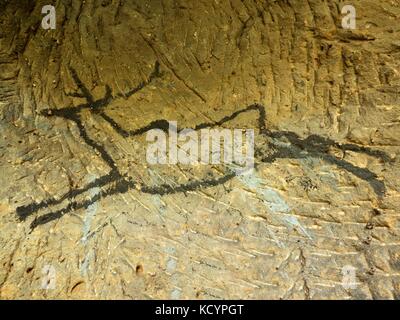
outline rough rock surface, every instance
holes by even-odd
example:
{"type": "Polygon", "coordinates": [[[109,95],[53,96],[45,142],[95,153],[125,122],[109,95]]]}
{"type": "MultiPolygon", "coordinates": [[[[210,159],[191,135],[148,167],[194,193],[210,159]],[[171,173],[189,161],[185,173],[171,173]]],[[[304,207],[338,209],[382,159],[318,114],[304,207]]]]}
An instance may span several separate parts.
{"type": "Polygon", "coordinates": [[[400,123],[400,1],[354,0],[357,11],[357,29],[350,31],[342,29],[340,8],[352,2],[312,0],[203,0],[192,1],[56,0],[57,27],[54,31],[41,29],[41,9],[47,1],[0,1],[0,299],[24,298],[230,299],[400,299],[400,173],[399,169],[400,123]],[[149,166],[145,159],[145,127],[166,120],[176,120],[182,127],[195,128],[201,124],[216,123],[222,127],[256,128],[256,170],[249,176],[232,178],[222,166],[149,166]],[[346,267],[355,269],[355,283],[350,288],[343,285],[346,267]],[[56,273],[54,289],[42,286],[50,271],[56,273]]]}

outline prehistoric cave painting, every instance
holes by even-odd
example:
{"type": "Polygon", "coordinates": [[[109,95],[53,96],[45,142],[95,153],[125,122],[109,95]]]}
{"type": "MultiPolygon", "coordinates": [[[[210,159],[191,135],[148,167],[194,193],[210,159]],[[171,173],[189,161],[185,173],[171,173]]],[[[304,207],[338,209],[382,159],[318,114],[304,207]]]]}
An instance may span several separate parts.
{"type": "MultiPolygon", "coordinates": [[[[143,193],[157,195],[164,195],[173,194],[221,185],[232,179],[237,175],[233,170],[227,168],[223,176],[201,179],[174,186],[167,184],[162,184],[155,186],[147,185],[121,173],[115,161],[103,145],[95,141],[90,137],[82,120],[81,113],[84,109],[101,116],[107,122],[123,137],[132,137],[142,135],[152,129],[160,129],[168,133],[169,121],[162,119],[153,121],[141,128],[131,131],[126,130],[103,111],[115,99],[123,97],[128,98],[141,90],[161,76],[160,65],[156,62],[153,72],[149,75],[148,79],[126,93],[113,96],[110,87],[106,85],[106,92],[103,98],[95,100],[74,69],[70,68],[71,74],[78,88],[78,92],[71,95],[75,97],[85,98],[86,103],[77,106],[60,109],[48,109],[43,111],[42,115],[48,117],[60,117],[74,122],[78,128],[80,136],[86,144],[95,150],[110,168],[109,173],[98,178],[85,186],[71,190],[59,198],[53,198],[18,207],[16,211],[19,220],[24,221],[32,215],[36,215],[31,225],[32,229],[59,218],[77,209],[86,208],[103,198],[120,193],[125,193],[131,189],[139,190],[143,193]],[[102,190],[88,200],[76,201],[76,197],[94,188],[102,190]],[[37,214],[40,210],[47,209],[60,204],[66,200],[70,201],[64,208],[41,215],[37,214]]],[[[252,104],[227,116],[215,122],[198,124],[192,129],[197,130],[204,128],[218,127],[244,113],[251,112],[257,112],[259,134],[265,138],[265,144],[256,147],[255,154],[255,170],[262,163],[271,163],[278,159],[301,159],[310,157],[322,159],[328,163],[333,164],[368,182],[380,199],[385,193],[385,184],[378,179],[377,175],[366,168],[360,168],[343,159],[333,155],[329,151],[333,148],[343,151],[351,151],[361,153],[377,158],[384,162],[390,161],[389,156],[384,152],[353,144],[341,144],[333,140],[317,135],[311,135],[303,139],[293,132],[287,131],[272,131],[266,128],[266,108],[260,104],[252,104]]]]}

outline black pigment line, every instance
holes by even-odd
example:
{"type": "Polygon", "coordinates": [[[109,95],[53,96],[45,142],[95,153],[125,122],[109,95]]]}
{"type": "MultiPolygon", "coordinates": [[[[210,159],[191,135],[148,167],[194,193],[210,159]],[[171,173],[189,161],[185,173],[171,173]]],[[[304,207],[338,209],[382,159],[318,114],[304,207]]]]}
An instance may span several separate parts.
{"type": "MultiPolygon", "coordinates": [[[[31,224],[32,229],[61,217],[74,210],[87,207],[103,198],[116,194],[122,194],[131,189],[137,189],[143,193],[162,196],[218,186],[225,184],[237,175],[229,169],[222,177],[192,181],[175,186],[164,184],[153,186],[143,184],[123,176],[119,171],[117,165],[104,146],[91,139],[82,121],[80,112],[85,109],[99,115],[114,128],[117,133],[124,137],[141,135],[153,129],[160,129],[167,133],[171,125],[167,120],[161,119],[153,121],[141,128],[130,131],[125,130],[102,110],[117,98],[128,98],[143,89],[155,79],[161,76],[160,66],[157,61],[154,68],[148,79],[126,93],[113,96],[110,87],[106,85],[106,92],[104,98],[95,101],[90,92],[80,79],[76,71],[71,68],[71,74],[80,92],[71,95],[77,97],[85,98],[87,103],[72,107],[60,109],[47,109],[42,114],[46,116],[58,116],[74,122],[77,126],[80,135],[86,144],[94,149],[111,169],[109,173],[95,180],[84,187],[71,190],[58,199],[50,199],[17,208],[17,216],[22,221],[42,209],[59,204],[66,200],[73,200],[67,205],[62,209],[36,217],[31,224]],[[79,195],[93,188],[102,188],[112,186],[107,189],[103,189],[93,197],[80,202],[74,200],[79,195]]],[[[351,173],[370,184],[376,194],[381,198],[385,193],[385,183],[379,180],[376,174],[365,168],[358,167],[344,160],[329,154],[329,148],[335,147],[344,151],[352,151],[366,154],[380,159],[384,162],[390,161],[390,158],[385,152],[347,143],[341,144],[333,140],[317,135],[311,135],[304,139],[300,138],[298,134],[288,131],[278,131],[272,132],[265,127],[266,111],[264,106],[260,104],[252,104],[243,109],[234,112],[218,121],[198,124],[192,129],[197,130],[205,128],[218,127],[244,113],[254,111],[258,111],[258,127],[260,134],[267,138],[266,145],[256,148],[255,153],[256,158],[262,163],[271,163],[278,159],[301,159],[309,157],[319,158],[351,173]],[[273,153],[266,154],[264,148],[273,153]]],[[[174,128],[179,132],[184,129],[174,128]]],[[[259,167],[257,162],[255,168],[259,167]]]]}
{"type": "MultiPolygon", "coordinates": [[[[112,195],[125,193],[130,190],[137,187],[138,185],[132,181],[126,180],[118,180],[116,185],[109,189],[110,190],[101,191],[91,198],[81,202],[74,201],[69,203],[65,208],[52,212],[46,214],[39,217],[36,217],[30,226],[32,230],[39,226],[60,218],[71,211],[83,208],[86,209],[91,205],[96,202],[112,195]]],[[[208,179],[197,181],[193,181],[187,184],[183,184],[175,187],[165,184],[158,186],[148,186],[144,185],[138,186],[141,192],[154,195],[169,195],[179,193],[184,193],[190,191],[194,191],[200,188],[207,188],[217,186],[223,184],[232,179],[237,175],[233,172],[215,179],[208,179]]]]}
{"type": "MultiPolygon", "coordinates": [[[[245,113],[251,111],[259,111],[259,115],[259,117],[262,117],[262,112],[260,112],[260,110],[264,107],[258,104],[252,104],[245,108],[232,113],[231,115],[225,117],[220,120],[215,122],[205,123],[200,124],[195,126],[194,130],[200,130],[198,129],[217,127],[223,125],[223,124],[232,120],[239,116],[240,114],[245,113]]],[[[261,120],[264,124],[265,119],[261,120]]]]}
{"type": "Polygon", "coordinates": [[[199,180],[192,181],[187,183],[176,186],[171,186],[167,184],[163,184],[158,186],[151,186],[141,185],[140,191],[144,193],[155,195],[169,195],[179,193],[184,193],[189,191],[193,191],[197,190],[201,188],[208,188],[213,187],[224,184],[235,177],[236,173],[232,172],[228,172],[228,173],[218,178],[199,180]]]}
{"type": "Polygon", "coordinates": [[[291,149],[281,149],[281,153],[279,155],[275,155],[275,158],[292,158],[297,159],[311,156],[315,158],[321,158],[327,162],[334,164],[338,167],[344,169],[370,184],[376,194],[380,197],[384,196],[386,189],[384,183],[377,178],[377,175],[366,168],[361,168],[353,165],[347,161],[335,157],[329,154],[329,148],[333,146],[345,151],[346,150],[355,151],[379,158],[384,162],[389,161],[390,157],[385,152],[376,150],[372,150],[366,147],[361,147],[351,144],[340,144],[330,139],[315,135],[312,135],[305,139],[301,139],[296,133],[286,131],[282,132],[275,132],[271,135],[275,138],[280,138],[285,137],[291,142],[291,149]],[[300,156],[301,152],[306,152],[307,156],[300,156]]]}
{"type": "Polygon", "coordinates": [[[49,222],[60,218],[71,211],[76,210],[83,208],[87,209],[91,205],[98,201],[102,198],[111,195],[119,193],[123,193],[127,191],[128,182],[124,181],[119,181],[116,186],[115,186],[109,190],[99,192],[99,193],[89,199],[79,203],[75,201],[70,202],[67,206],[62,209],[52,212],[46,214],[35,218],[30,226],[33,231],[37,226],[45,224],[49,222]]]}
{"type": "Polygon", "coordinates": [[[306,149],[315,148],[319,149],[319,152],[328,152],[330,147],[335,147],[343,151],[352,151],[360,153],[364,153],[368,155],[373,157],[378,158],[385,162],[390,162],[391,160],[387,153],[383,151],[378,150],[374,150],[368,147],[351,144],[347,143],[341,144],[331,139],[317,135],[313,134],[302,140],[296,133],[288,131],[279,131],[268,134],[270,137],[277,138],[286,138],[294,145],[296,145],[302,149],[306,149]]]}
{"type": "Polygon", "coordinates": [[[322,158],[328,162],[335,164],[339,167],[344,169],[349,172],[361,179],[368,182],[370,184],[374,191],[378,196],[380,198],[384,196],[386,192],[386,188],[384,182],[379,180],[376,174],[365,168],[361,168],[354,165],[344,160],[335,157],[331,155],[324,155],[322,158]]]}
{"type": "Polygon", "coordinates": [[[123,137],[129,137],[129,133],[125,130],[117,123],[116,123],[114,119],[110,117],[105,113],[104,112],[100,112],[99,115],[112,126],[115,131],[123,137]]]}
{"type": "Polygon", "coordinates": [[[339,159],[331,155],[321,151],[314,147],[310,147],[304,150],[304,146],[300,147],[299,148],[298,144],[302,144],[303,140],[299,140],[296,145],[294,144],[290,147],[282,147],[276,152],[270,155],[262,157],[261,161],[265,163],[269,163],[274,161],[278,159],[305,159],[311,157],[316,158],[320,158],[327,162],[335,165],[353,174],[359,178],[369,183],[373,189],[376,195],[380,198],[384,196],[386,192],[385,184],[378,179],[377,175],[366,168],[361,168],[354,165],[349,162],[342,159],[339,159]]]}
{"type": "Polygon", "coordinates": [[[370,156],[381,159],[384,162],[392,162],[392,160],[388,155],[388,154],[382,151],[378,150],[373,150],[367,147],[351,144],[345,143],[347,144],[338,144],[338,147],[344,151],[352,151],[360,153],[364,153],[370,156]]]}
{"type": "MultiPolygon", "coordinates": [[[[141,135],[153,129],[159,129],[167,133],[168,133],[170,126],[173,130],[173,125],[164,119],[154,120],[144,127],[134,130],[128,131],[124,129],[113,119],[104,113],[99,113],[121,136],[125,137],[141,135]]],[[[251,111],[258,111],[260,115],[259,118],[262,122],[264,126],[260,126],[260,132],[264,132],[265,128],[264,121],[262,117],[263,112],[261,111],[264,110],[262,106],[257,104],[253,104],[244,109],[242,109],[233,113],[229,116],[227,116],[218,121],[206,123],[201,123],[190,129],[197,131],[201,129],[217,127],[236,118],[241,114],[251,111]]],[[[178,133],[188,128],[181,128],[177,127],[179,128],[175,128],[178,133]]]]}
{"type": "Polygon", "coordinates": [[[86,99],[88,104],[92,104],[94,101],[92,94],[90,92],[78,76],[76,70],[71,67],[69,68],[71,75],[82,94],[85,99],[86,99]]]}
{"type": "Polygon", "coordinates": [[[127,131],[120,126],[116,121],[104,113],[99,114],[114,128],[114,130],[124,137],[136,136],[141,135],[149,131],[154,129],[158,129],[162,130],[167,133],[168,133],[169,127],[170,127],[170,123],[166,120],[162,119],[153,121],[144,127],[135,130],[129,131],[127,131]]]}
{"type": "Polygon", "coordinates": [[[56,205],[60,204],[67,199],[73,199],[79,195],[84,193],[93,188],[97,188],[102,187],[118,180],[122,179],[122,176],[112,172],[108,174],[96,179],[82,188],[73,189],[66,193],[58,199],[53,198],[37,203],[34,202],[30,204],[25,206],[21,206],[17,208],[17,215],[20,221],[24,221],[32,214],[38,211],[51,205],[56,205]]]}
{"type": "Polygon", "coordinates": [[[78,92],[68,94],[69,96],[82,98],[86,98],[86,103],[80,104],[76,106],[59,109],[46,109],[41,112],[42,115],[47,116],[54,116],[65,117],[74,113],[78,113],[84,109],[88,109],[92,111],[102,108],[108,105],[113,101],[119,98],[128,98],[146,87],[156,79],[160,77],[162,74],[160,71],[160,65],[156,61],[154,69],[150,75],[147,80],[142,82],[134,88],[129,91],[125,93],[120,93],[112,96],[111,92],[111,88],[107,85],[105,86],[106,90],[105,97],[95,101],[87,88],[78,76],[76,70],[70,67],[71,74],[77,86],[81,93],[76,93],[78,92]]]}
{"type": "Polygon", "coordinates": [[[161,77],[162,75],[162,73],[160,71],[160,65],[158,61],[156,61],[155,64],[154,68],[152,72],[148,78],[149,79],[141,83],[137,86],[126,93],[120,93],[116,95],[116,98],[122,97],[124,98],[128,98],[130,97],[141,90],[148,85],[154,80],[161,77]]]}
{"type": "Polygon", "coordinates": [[[87,145],[91,146],[91,147],[99,152],[101,157],[110,167],[114,172],[119,172],[116,164],[112,158],[108,153],[104,147],[93,140],[89,137],[87,133],[83,124],[82,123],[80,118],[76,117],[72,118],[69,119],[73,121],[74,121],[78,127],[80,134],[80,135],[84,140],[87,145]]]}
{"type": "MultiPolygon", "coordinates": [[[[32,214],[50,205],[55,205],[60,203],[67,199],[72,199],[94,187],[100,187],[123,178],[119,172],[117,166],[111,157],[107,152],[103,146],[97,143],[89,137],[83,124],[80,117],[79,112],[85,109],[89,109],[98,113],[98,109],[107,106],[113,99],[110,87],[106,85],[106,93],[104,98],[95,101],[87,88],[80,79],[75,69],[70,68],[71,75],[81,93],[71,95],[73,96],[86,98],[87,103],[72,107],[60,109],[46,109],[41,114],[45,116],[58,116],[72,121],[77,125],[80,135],[86,143],[98,152],[103,160],[108,164],[111,169],[110,173],[97,179],[83,188],[72,190],[64,195],[59,199],[51,199],[45,200],[39,203],[33,203],[23,206],[17,208],[17,217],[22,221],[32,214]]],[[[148,84],[161,75],[159,63],[157,61],[154,69],[147,81],[143,82],[123,96],[128,97],[144,88],[148,84]]],[[[110,122],[111,119],[107,119],[104,113],[99,113],[110,122]]]]}

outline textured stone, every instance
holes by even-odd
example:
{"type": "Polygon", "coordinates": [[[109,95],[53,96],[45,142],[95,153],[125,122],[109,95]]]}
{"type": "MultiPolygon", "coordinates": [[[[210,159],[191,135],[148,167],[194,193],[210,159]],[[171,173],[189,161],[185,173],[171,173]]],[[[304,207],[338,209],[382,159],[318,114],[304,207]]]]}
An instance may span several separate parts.
{"type": "Polygon", "coordinates": [[[399,150],[400,124],[399,24],[400,6],[397,1],[357,0],[357,31],[341,30],[341,1],[306,0],[263,1],[56,1],[57,29],[45,31],[40,26],[43,1],[0,1],[0,205],[0,295],[1,299],[26,298],[223,299],[395,299],[400,297],[400,227],[399,223],[400,189],[399,150]],[[228,178],[224,166],[149,166],[145,160],[145,135],[135,131],[157,121],[175,120],[185,129],[220,121],[250,106],[255,106],[222,123],[222,128],[256,128],[257,168],[251,176],[228,178]],[[355,269],[355,288],[343,287],[343,269],[349,266],[355,269]],[[54,270],[56,278],[55,288],[43,289],[43,281],[54,270]],[[193,188],[196,181],[214,181],[193,188]]]}

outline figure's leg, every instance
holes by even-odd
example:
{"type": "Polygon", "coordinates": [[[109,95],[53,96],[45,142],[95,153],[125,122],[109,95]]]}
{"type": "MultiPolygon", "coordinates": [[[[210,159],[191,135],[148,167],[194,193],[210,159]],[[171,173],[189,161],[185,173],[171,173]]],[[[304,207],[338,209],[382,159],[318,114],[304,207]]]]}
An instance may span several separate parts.
{"type": "MultiPolygon", "coordinates": [[[[31,230],[39,226],[60,218],[71,211],[89,207],[92,204],[102,199],[115,194],[121,194],[126,192],[131,189],[136,189],[137,184],[134,182],[124,178],[115,180],[115,184],[107,190],[103,190],[89,199],[79,202],[74,200],[62,209],[48,213],[44,215],[35,218],[31,225],[31,230]]],[[[232,179],[237,175],[233,172],[230,172],[223,176],[218,178],[200,180],[187,183],[172,187],[172,186],[166,184],[157,186],[151,186],[141,185],[140,188],[141,192],[153,195],[166,195],[180,193],[197,190],[201,188],[208,188],[223,184],[232,179]]],[[[110,183],[110,180],[103,184],[106,185],[110,183]]],[[[98,188],[98,185],[94,186],[98,188]]]]}
{"type": "Polygon", "coordinates": [[[52,206],[60,204],[66,200],[71,200],[93,188],[103,187],[113,182],[120,180],[121,178],[120,176],[112,172],[110,173],[92,181],[92,182],[81,188],[71,190],[63,195],[59,199],[53,198],[49,199],[36,203],[32,203],[25,206],[21,206],[16,209],[17,215],[19,220],[22,221],[26,220],[31,215],[36,213],[42,209],[52,206]]]}
{"type": "MultiPolygon", "coordinates": [[[[107,190],[103,190],[98,193],[92,197],[83,201],[79,202],[75,200],[70,202],[67,206],[62,209],[48,213],[38,217],[35,217],[34,221],[30,225],[32,230],[39,226],[60,218],[71,211],[76,210],[83,208],[87,208],[94,203],[101,199],[117,193],[124,193],[129,190],[131,186],[129,182],[122,179],[114,180],[115,185],[107,190]]],[[[111,181],[107,181],[102,185],[108,185],[111,181]]],[[[94,186],[99,188],[99,185],[94,186]]]]}

